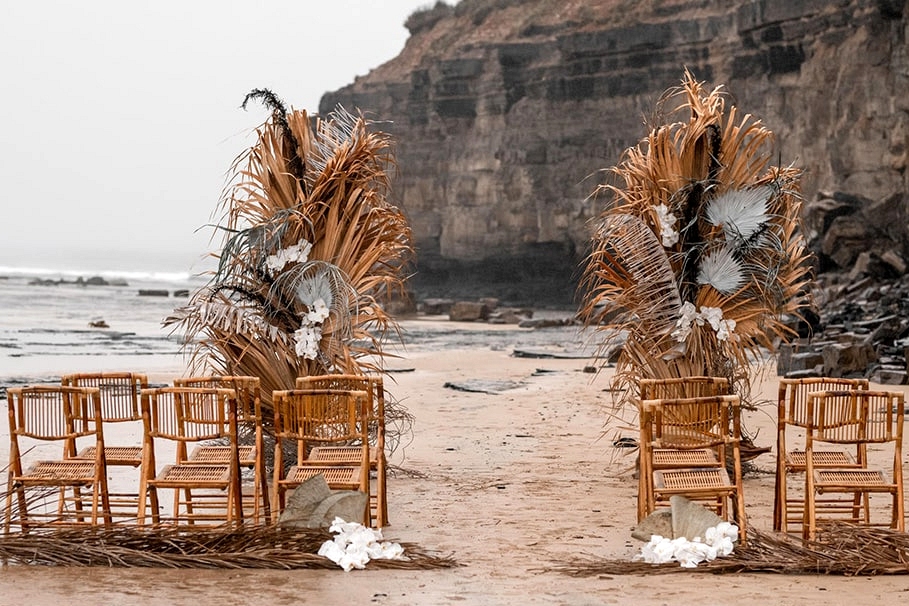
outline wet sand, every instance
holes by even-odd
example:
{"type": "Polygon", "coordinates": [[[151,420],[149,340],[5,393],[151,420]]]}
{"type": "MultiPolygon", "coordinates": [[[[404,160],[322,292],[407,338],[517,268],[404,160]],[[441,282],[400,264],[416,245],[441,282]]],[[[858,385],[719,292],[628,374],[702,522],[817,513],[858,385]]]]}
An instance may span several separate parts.
{"type": "MultiPolygon", "coordinates": [[[[387,540],[416,543],[422,548],[455,557],[463,566],[455,569],[422,571],[342,570],[265,571],[7,567],[0,570],[0,604],[58,605],[61,601],[72,604],[267,604],[271,605],[364,603],[406,605],[455,604],[620,604],[657,605],[679,603],[718,604],[890,604],[906,600],[906,576],[844,578],[828,576],[764,574],[709,575],[693,573],[576,578],[544,569],[580,558],[631,559],[642,545],[629,536],[635,521],[636,480],[631,472],[634,458],[611,444],[616,427],[608,425],[608,370],[595,375],[583,371],[592,361],[583,358],[545,359],[513,357],[511,347],[476,343],[455,347],[413,347],[387,365],[394,370],[385,387],[415,416],[412,439],[404,442],[390,459],[400,470],[388,480],[390,524],[384,531],[387,540]],[[521,383],[495,394],[452,390],[444,383],[472,380],[521,383]]],[[[750,525],[766,531],[771,528],[774,454],[755,459],[755,470],[745,478],[745,493],[750,525]]],[[[758,445],[773,444],[775,415],[769,404],[749,414],[746,426],[759,430],[758,445]]],[[[769,373],[759,387],[765,399],[775,399],[776,377],[769,373]]]]}

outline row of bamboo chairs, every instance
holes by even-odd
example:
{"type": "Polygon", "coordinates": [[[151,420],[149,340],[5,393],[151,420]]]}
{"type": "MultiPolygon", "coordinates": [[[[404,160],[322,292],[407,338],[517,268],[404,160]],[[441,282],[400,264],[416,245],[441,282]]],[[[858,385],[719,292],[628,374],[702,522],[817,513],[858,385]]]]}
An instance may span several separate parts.
{"type": "Polygon", "coordinates": [[[274,425],[263,424],[259,378],[215,376],[176,379],[173,386],[149,388],[146,376],[138,373],[97,373],[65,375],[60,384],[9,389],[10,455],[5,516],[5,532],[15,525],[23,531],[47,524],[110,524],[121,518],[144,524],[238,523],[251,518],[254,523],[275,522],[285,506],[287,493],[309,478],[322,473],[331,488],[361,490],[370,496],[363,523],[380,527],[387,523],[386,472],[384,450],[384,388],[381,378],[356,375],[331,375],[299,378],[295,389],[273,392],[274,425]],[[120,466],[139,470],[136,492],[110,492],[108,472],[120,466]],[[104,427],[115,423],[138,425],[137,444],[112,444],[105,441],[104,427]],[[266,474],[265,430],[274,435],[274,469],[271,489],[266,474]],[[172,516],[162,517],[159,490],[173,489],[172,516]],[[241,473],[243,467],[253,473],[253,494],[243,494],[241,473]],[[376,471],[376,490],[371,490],[370,471],[376,471]],[[296,455],[292,465],[285,463],[286,452],[296,455]],[[33,507],[36,493],[45,506],[33,507]],[[25,459],[41,457],[27,465],[25,459]]]}
{"type": "MultiPolygon", "coordinates": [[[[790,532],[800,527],[803,538],[815,539],[819,521],[842,518],[858,524],[872,525],[870,494],[882,494],[891,496],[891,515],[887,526],[904,531],[902,444],[905,396],[900,392],[870,390],[866,380],[823,378],[780,379],[778,402],[777,460],[773,524],[776,531],[790,532]],[[868,444],[891,445],[892,469],[886,470],[869,467],[868,444]],[[800,491],[793,477],[802,476],[800,491]]],[[[716,377],[688,377],[662,380],[641,380],[638,516],[639,521],[667,503],[672,495],[682,495],[705,504],[724,518],[738,523],[743,541],[747,533],[741,459],[741,399],[732,393],[727,379],[716,377]]]]}

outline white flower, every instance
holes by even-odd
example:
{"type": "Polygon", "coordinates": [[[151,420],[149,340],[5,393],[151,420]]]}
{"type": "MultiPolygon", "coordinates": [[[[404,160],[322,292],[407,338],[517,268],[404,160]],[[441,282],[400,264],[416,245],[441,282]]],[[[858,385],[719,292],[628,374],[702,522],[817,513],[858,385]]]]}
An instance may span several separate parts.
{"type": "Polygon", "coordinates": [[[328,530],[338,535],[333,540],[324,542],[318,551],[318,555],[327,557],[347,571],[354,569],[363,569],[370,559],[405,559],[402,548],[398,543],[381,542],[382,535],[380,530],[374,530],[353,522],[346,522],[342,519],[336,517],[328,530]]]}
{"type": "Polygon", "coordinates": [[[322,298],[318,298],[312,303],[310,311],[307,314],[307,319],[314,324],[323,322],[330,315],[330,310],[322,298]]]}
{"type": "Polygon", "coordinates": [[[680,316],[676,324],[676,328],[670,335],[678,342],[684,342],[687,338],[691,331],[692,321],[697,320],[698,316],[696,308],[692,303],[686,301],[680,309],[680,316]]]}
{"type": "Polygon", "coordinates": [[[666,205],[662,203],[654,208],[659,222],[662,245],[667,248],[672,246],[677,243],[679,239],[679,235],[675,228],[678,220],[670,211],[666,205]]]}
{"type": "Polygon", "coordinates": [[[304,239],[302,239],[295,244],[280,250],[275,255],[269,255],[266,259],[266,265],[271,271],[276,272],[280,271],[289,263],[302,263],[308,260],[309,254],[313,245],[304,239]]]}
{"type": "Polygon", "coordinates": [[[317,357],[319,343],[322,337],[322,329],[320,325],[305,324],[305,320],[300,329],[294,332],[295,344],[295,351],[298,356],[311,360],[317,357]]]}
{"type": "Polygon", "coordinates": [[[723,312],[721,308],[701,306],[699,310],[690,302],[685,302],[679,310],[680,316],[676,323],[676,329],[672,331],[671,337],[680,343],[685,341],[691,333],[693,323],[700,327],[708,324],[714,330],[719,341],[727,340],[735,330],[736,322],[732,319],[723,319],[723,312]]]}
{"type": "Polygon", "coordinates": [[[673,561],[678,561],[682,567],[690,568],[695,567],[701,562],[714,560],[718,557],[728,556],[733,550],[734,542],[738,540],[738,527],[728,522],[720,522],[717,526],[706,529],[704,542],[698,536],[691,540],[684,537],[679,537],[671,540],[659,535],[652,535],[650,541],[642,547],[640,554],[636,555],[633,559],[658,564],[673,561]]]}

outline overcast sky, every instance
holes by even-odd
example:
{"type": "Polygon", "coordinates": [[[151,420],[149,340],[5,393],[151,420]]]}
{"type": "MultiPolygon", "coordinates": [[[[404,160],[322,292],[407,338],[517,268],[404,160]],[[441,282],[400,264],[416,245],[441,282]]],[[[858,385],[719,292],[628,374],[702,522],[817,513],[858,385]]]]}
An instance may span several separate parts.
{"type": "Polygon", "coordinates": [[[259,103],[240,110],[244,95],[253,88],[270,88],[294,108],[316,112],[322,93],[340,88],[400,53],[408,34],[402,23],[417,9],[432,6],[432,0],[157,0],[148,3],[117,0],[57,1],[3,1],[0,11],[0,62],[3,92],[0,98],[0,265],[92,270],[123,269],[191,271],[209,248],[210,230],[193,233],[212,218],[231,161],[252,143],[251,133],[268,115],[259,103]]]}

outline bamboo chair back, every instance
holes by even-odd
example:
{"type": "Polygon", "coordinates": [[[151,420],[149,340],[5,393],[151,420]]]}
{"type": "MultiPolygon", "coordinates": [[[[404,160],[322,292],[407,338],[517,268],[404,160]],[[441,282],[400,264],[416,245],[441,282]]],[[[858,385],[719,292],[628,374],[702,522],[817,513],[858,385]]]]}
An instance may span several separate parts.
{"type": "Polygon", "coordinates": [[[56,524],[86,524],[97,525],[100,517],[105,525],[111,525],[111,516],[107,490],[107,473],[104,451],[103,425],[101,421],[101,402],[99,389],[51,385],[39,385],[12,389],[7,391],[10,438],[10,453],[5,520],[5,530],[8,534],[13,523],[13,496],[18,500],[17,522],[23,531],[27,530],[36,518],[56,524]],[[29,511],[29,499],[26,488],[47,487],[71,488],[74,494],[69,500],[75,507],[75,511],[69,510],[65,490],[58,490],[59,500],[52,512],[46,509],[38,514],[29,511]],[[26,469],[23,458],[37,442],[59,447],[59,455],[53,460],[46,458],[32,462],[26,469]],[[91,441],[96,457],[92,460],[77,460],[73,457],[81,440],[91,441]],[[89,486],[92,490],[90,519],[86,522],[80,489],[89,486]],[[74,515],[74,520],[67,520],[67,514],[74,515]],[[28,445],[23,440],[35,441],[28,445]]]}
{"type": "MultiPolygon", "coordinates": [[[[904,516],[902,462],[902,446],[905,409],[904,394],[896,391],[847,390],[812,392],[809,397],[808,416],[808,433],[806,437],[806,500],[803,536],[812,540],[815,536],[817,521],[816,493],[828,492],[862,494],[885,493],[892,495],[890,527],[901,531],[905,529],[904,516]],[[815,446],[819,443],[846,444],[892,444],[892,464],[888,476],[882,469],[854,468],[837,469],[827,466],[815,467],[815,446]]],[[[870,514],[866,500],[864,523],[871,524],[870,514]]]]}
{"type": "Polygon", "coordinates": [[[141,422],[142,418],[140,402],[140,394],[141,390],[148,387],[147,375],[129,372],[102,372],[100,373],[84,373],[64,375],[61,379],[62,385],[77,387],[94,387],[100,390],[102,405],[102,416],[105,423],[128,422],[141,422]]]}
{"type": "Polygon", "coordinates": [[[729,520],[733,514],[744,541],[746,530],[740,448],[741,433],[740,398],[735,395],[715,395],[702,397],[646,400],[642,402],[642,463],[641,468],[648,473],[649,493],[643,499],[646,505],[645,517],[675,494],[694,499],[715,501],[718,514],[729,520]],[[686,467],[668,464],[656,465],[652,456],[666,448],[675,453],[714,450],[717,458],[701,463],[695,462],[686,467]],[[733,478],[729,477],[726,467],[726,460],[731,461],[733,478]]]}
{"type": "MultiPolygon", "coordinates": [[[[252,497],[253,519],[255,523],[259,523],[262,516],[267,520],[270,516],[269,491],[267,481],[265,463],[265,452],[261,403],[261,383],[259,377],[232,375],[210,375],[174,379],[174,386],[179,387],[234,389],[237,406],[238,440],[242,441],[251,434],[254,444],[238,444],[238,454],[240,465],[254,469],[254,493],[252,497]]],[[[189,454],[188,461],[198,463],[225,464],[230,462],[230,448],[222,445],[199,445],[189,454]]]]}
{"type": "MultiPolygon", "coordinates": [[[[810,393],[818,391],[857,389],[868,390],[869,380],[832,377],[810,377],[800,379],[780,378],[778,391],[777,462],[775,488],[773,526],[775,531],[788,532],[792,526],[801,525],[803,518],[804,499],[796,494],[790,494],[789,475],[805,473],[805,439],[792,443],[795,436],[789,429],[793,427],[806,430],[810,427],[810,419],[817,414],[809,408],[810,393]]],[[[840,450],[815,451],[815,464],[840,467],[864,467],[866,457],[866,447],[855,442],[854,455],[840,450]]],[[[828,500],[826,505],[835,509],[843,505],[837,500],[828,500]]],[[[855,503],[848,506],[858,508],[861,504],[855,503]]]]}
{"type": "MultiPolygon", "coordinates": [[[[361,421],[368,397],[366,392],[324,389],[273,391],[274,427],[276,440],[274,470],[273,518],[277,518],[284,509],[286,492],[296,487],[306,479],[317,474],[323,474],[329,486],[334,489],[359,490],[369,495],[369,447],[364,425],[361,421]],[[357,464],[310,459],[311,449],[322,446],[349,445],[353,443],[361,445],[357,464]],[[288,444],[295,447],[296,463],[285,470],[284,456],[288,444]]],[[[370,524],[370,512],[367,506],[364,512],[364,524],[370,524]]]]}
{"type": "MultiPolygon", "coordinates": [[[[206,519],[227,522],[242,521],[242,507],[240,486],[236,402],[235,391],[230,389],[181,387],[174,386],[144,390],[142,394],[143,417],[145,424],[145,440],[143,456],[143,496],[148,490],[153,522],[158,523],[158,488],[175,488],[173,521],[178,524],[185,519],[192,523],[196,520],[206,519]],[[217,464],[201,464],[190,461],[187,453],[188,445],[214,440],[226,440],[230,453],[229,462],[217,464]],[[204,516],[195,516],[192,489],[210,489],[228,491],[224,505],[215,506],[218,512],[204,516]],[[159,446],[169,443],[173,446],[174,463],[158,470],[159,446]],[[182,491],[186,496],[183,502],[179,496],[182,491]]],[[[145,518],[145,500],[140,498],[139,523],[143,525],[145,518]]]]}
{"type": "MultiPolygon", "coordinates": [[[[376,472],[376,486],[374,491],[370,485],[370,497],[371,519],[377,528],[381,528],[388,524],[387,487],[387,462],[385,450],[385,404],[384,383],[382,377],[377,375],[336,374],[297,377],[295,385],[297,389],[332,389],[365,391],[367,395],[364,420],[368,437],[370,441],[370,469],[376,472]]],[[[358,449],[341,446],[316,448],[312,454],[312,458],[328,461],[355,463],[359,454],[358,449]]]]}

